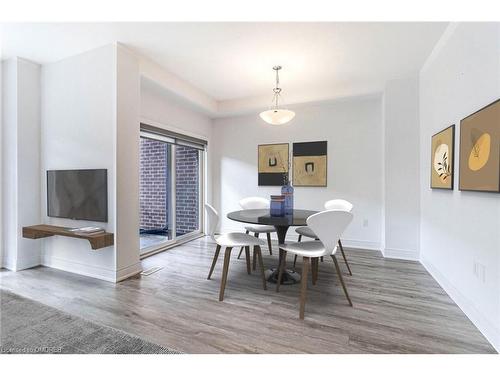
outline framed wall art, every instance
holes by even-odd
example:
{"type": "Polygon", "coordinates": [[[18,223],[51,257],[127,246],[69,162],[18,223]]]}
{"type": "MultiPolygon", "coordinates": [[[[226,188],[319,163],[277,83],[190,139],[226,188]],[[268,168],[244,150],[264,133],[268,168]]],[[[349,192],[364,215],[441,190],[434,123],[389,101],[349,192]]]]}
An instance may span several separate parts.
{"type": "Polygon", "coordinates": [[[281,186],[285,184],[288,179],[289,167],[289,143],[282,143],[280,144],[264,144],[258,146],[258,186],[281,186]]]}
{"type": "Polygon", "coordinates": [[[327,141],[318,141],[316,142],[307,142],[293,143],[293,186],[308,186],[327,187],[327,141]]]}
{"type": "Polygon", "coordinates": [[[500,192],[500,99],[461,120],[460,125],[459,171],[459,190],[466,191],[500,192]]]}
{"type": "Polygon", "coordinates": [[[433,135],[431,139],[431,188],[436,189],[444,189],[453,190],[454,186],[454,149],[455,125],[451,125],[445,129],[433,135]]]}

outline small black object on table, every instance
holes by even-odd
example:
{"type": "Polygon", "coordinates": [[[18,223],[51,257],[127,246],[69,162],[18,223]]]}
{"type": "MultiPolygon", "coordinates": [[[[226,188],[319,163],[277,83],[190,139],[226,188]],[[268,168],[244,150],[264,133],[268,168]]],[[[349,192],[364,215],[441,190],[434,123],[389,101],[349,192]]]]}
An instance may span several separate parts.
{"type": "MultiPolygon", "coordinates": [[[[279,244],[284,244],[285,240],[286,234],[290,226],[303,226],[307,225],[306,221],[308,217],[318,212],[316,211],[294,209],[292,214],[281,217],[271,216],[269,209],[250,209],[231,212],[226,215],[229,219],[240,222],[252,224],[269,225],[274,226],[277,232],[278,240],[279,244]]],[[[300,275],[294,271],[286,269],[283,274],[282,284],[294,284],[300,281],[300,275]]],[[[266,280],[276,284],[278,276],[278,265],[266,271],[266,280]]],[[[280,248],[279,257],[280,255],[280,261],[283,255],[283,251],[280,248]]]]}

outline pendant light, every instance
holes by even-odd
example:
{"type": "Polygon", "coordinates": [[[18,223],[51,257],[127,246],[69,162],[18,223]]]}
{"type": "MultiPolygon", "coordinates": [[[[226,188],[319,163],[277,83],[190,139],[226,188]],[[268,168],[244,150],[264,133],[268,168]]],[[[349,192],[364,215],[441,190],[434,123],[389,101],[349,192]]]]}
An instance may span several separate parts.
{"type": "Polygon", "coordinates": [[[274,66],[273,69],[276,73],[276,86],[273,90],[274,94],[272,102],[274,102],[270,110],[264,111],[260,113],[260,117],[266,122],[272,125],[282,125],[287,123],[295,117],[295,112],[279,107],[279,102],[282,89],[279,86],[279,71],[283,68],[280,66],[274,66]]]}

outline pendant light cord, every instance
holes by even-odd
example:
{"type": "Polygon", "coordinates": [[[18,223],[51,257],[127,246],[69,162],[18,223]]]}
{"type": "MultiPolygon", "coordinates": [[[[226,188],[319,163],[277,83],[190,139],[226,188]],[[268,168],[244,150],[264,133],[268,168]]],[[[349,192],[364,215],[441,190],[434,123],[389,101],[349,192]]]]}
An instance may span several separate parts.
{"type": "Polygon", "coordinates": [[[273,68],[276,72],[276,87],[273,89],[274,95],[273,101],[275,102],[275,109],[278,109],[279,103],[279,96],[280,98],[281,89],[279,86],[279,70],[282,67],[276,68],[277,67],[273,68]]]}

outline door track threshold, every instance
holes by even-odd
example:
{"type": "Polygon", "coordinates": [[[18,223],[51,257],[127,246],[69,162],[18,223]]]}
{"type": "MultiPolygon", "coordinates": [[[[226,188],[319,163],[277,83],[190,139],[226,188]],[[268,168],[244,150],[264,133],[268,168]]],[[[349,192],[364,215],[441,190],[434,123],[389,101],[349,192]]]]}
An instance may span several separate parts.
{"type": "Polygon", "coordinates": [[[148,276],[162,269],[164,267],[154,267],[143,271],[139,274],[143,276],[148,276]]]}

